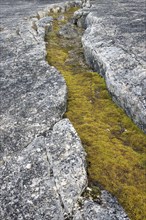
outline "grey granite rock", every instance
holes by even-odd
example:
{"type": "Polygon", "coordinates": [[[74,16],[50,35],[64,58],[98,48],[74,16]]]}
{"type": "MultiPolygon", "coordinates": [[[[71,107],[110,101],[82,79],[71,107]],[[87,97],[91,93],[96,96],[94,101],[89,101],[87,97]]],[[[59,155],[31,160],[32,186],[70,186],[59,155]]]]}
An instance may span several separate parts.
{"type": "Polygon", "coordinates": [[[86,29],[86,18],[90,11],[88,11],[90,10],[86,8],[83,10],[81,9],[75,12],[74,14],[73,23],[79,27],[82,28],[86,29]]]}
{"type": "Polygon", "coordinates": [[[85,152],[81,144],[81,142],[77,134],[68,119],[64,119],[54,125],[52,133],[51,140],[47,139],[48,158],[51,162],[53,175],[55,180],[56,185],[63,204],[64,209],[67,214],[71,214],[75,204],[87,185],[86,167],[85,158],[85,152]]]}
{"type": "Polygon", "coordinates": [[[79,196],[80,196],[87,184],[85,160],[85,153],[81,144],[81,142],[68,119],[63,119],[56,124],[46,135],[46,137],[42,136],[35,138],[32,143],[19,153],[12,157],[6,159],[1,169],[0,182],[1,180],[1,219],[36,219],[40,220],[51,219],[57,220],[58,219],[64,219],[64,215],[68,215],[72,214],[72,210],[79,196]]]}
{"type": "MultiPolygon", "coordinates": [[[[1,187],[0,196],[0,219],[5,220],[60,220],[76,218],[83,215],[79,210],[78,202],[84,189],[87,185],[87,180],[85,158],[85,153],[76,132],[68,119],[61,120],[66,108],[67,88],[64,80],[60,73],[53,67],[49,66],[45,60],[46,52],[44,39],[45,33],[51,26],[52,18],[47,16],[50,11],[63,11],[76,4],[80,4],[80,1],[68,3],[68,2],[55,5],[47,5],[45,1],[5,1],[1,6],[1,21],[2,25],[0,29],[1,53],[0,52],[1,62],[0,66],[1,68],[1,106],[1,129],[0,133],[1,137],[1,156],[0,183],[1,187]]],[[[91,217],[92,209],[96,210],[97,214],[94,219],[101,214],[97,212],[97,205],[92,200],[92,207],[88,206],[86,211],[86,206],[89,201],[83,198],[85,206],[83,210],[85,218],[91,217]]],[[[122,213],[120,219],[124,219],[122,213]]]]}
{"type": "Polygon", "coordinates": [[[125,213],[123,209],[118,203],[117,201],[111,194],[104,190],[102,190],[101,193],[100,204],[93,202],[94,201],[90,199],[86,200],[83,201],[82,208],[75,213],[73,220],[112,220],[129,220],[128,216],[125,213]]]}
{"type": "Polygon", "coordinates": [[[45,44],[42,40],[44,36],[45,30],[43,34],[38,27],[38,36],[31,27],[31,22],[23,22],[15,32],[8,33],[9,31],[4,32],[1,36],[3,49],[5,51],[5,55],[2,59],[1,66],[1,75],[2,73],[1,82],[1,132],[2,154],[10,154],[19,150],[28,145],[33,140],[35,136],[50,128],[56,121],[60,120],[66,109],[66,99],[67,91],[65,82],[62,76],[55,68],[48,65],[45,60],[46,53],[45,48],[45,44]]]}
{"type": "Polygon", "coordinates": [[[83,26],[86,26],[86,30],[82,40],[86,61],[92,68],[100,73],[105,79],[108,89],[112,96],[114,101],[123,108],[126,112],[141,129],[146,133],[146,92],[145,88],[146,70],[145,43],[145,25],[144,21],[145,17],[144,6],[144,0],[139,1],[135,0],[131,2],[130,0],[126,1],[119,0],[115,1],[114,0],[106,1],[95,0],[93,5],[90,9],[84,8],[77,13],[75,17],[79,19],[79,26],[84,22],[83,26]],[[86,13],[89,13],[85,20],[83,18],[86,13]]]}
{"type": "MultiPolygon", "coordinates": [[[[1,194],[0,199],[1,206],[0,219],[40,219],[64,219],[64,215],[70,215],[74,205],[87,184],[87,180],[85,168],[85,153],[74,129],[68,120],[60,121],[66,109],[67,90],[65,82],[62,76],[55,68],[48,65],[45,60],[46,52],[44,39],[45,33],[45,28],[50,26],[52,21],[51,17],[37,19],[38,12],[30,18],[22,19],[23,13],[19,16],[19,22],[12,19],[12,28],[6,18],[5,27],[1,32],[1,129],[1,172],[0,176],[1,186],[1,194]],[[62,158],[58,161],[59,152],[62,153],[62,158]]],[[[20,6],[16,8],[19,12],[19,7],[27,11],[26,7],[20,6]]],[[[63,8],[71,5],[66,3],[63,8]]],[[[39,14],[43,13],[42,8],[39,14]]],[[[63,7],[63,3],[62,5],[57,7],[63,7]]]]}
{"type": "Polygon", "coordinates": [[[65,25],[59,30],[58,35],[61,36],[62,36],[68,39],[73,39],[78,36],[78,33],[76,29],[75,29],[73,24],[71,23],[69,23],[65,25]]]}
{"type": "Polygon", "coordinates": [[[45,137],[41,135],[33,140],[33,142],[20,152],[11,157],[7,157],[4,163],[1,167],[0,181],[1,187],[1,195],[0,200],[1,204],[0,211],[0,215],[1,219],[10,220],[16,219],[53,220],[73,219],[76,220],[92,220],[90,219],[97,220],[97,219],[104,220],[127,220],[129,219],[122,208],[114,197],[113,197],[106,191],[101,191],[100,203],[94,202],[91,198],[89,199],[82,197],[81,195],[87,185],[86,167],[85,158],[85,152],[81,144],[81,142],[76,132],[68,119],[63,119],[56,123],[51,130],[46,133],[45,137]],[[81,200],[80,205],[82,202],[82,207],[79,206],[79,200],[81,200]]]}
{"type": "MultiPolygon", "coordinates": [[[[67,90],[65,82],[60,73],[53,67],[49,66],[45,60],[46,54],[46,48],[44,40],[45,32],[45,28],[49,28],[51,26],[52,18],[48,17],[42,18],[38,20],[38,12],[36,10],[41,8],[40,4],[34,4],[34,10],[31,1],[28,5],[32,7],[28,10],[27,4],[22,5],[16,4],[11,8],[16,12],[20,9],[20,14],[13,15],[11,21],[12,25],[10,28],[10,24],[6,17],[4,29],[0,32],[1,50],[0,56],[1,60],[0,66],[1,70],[1,82],[0,80],[1,90],[0,92],[1,98],[0,108],[1,112],[0,118],[1,130],[0,134],[1,138],[1,157],[4,157],[20,150],[27,146],[34,138],[34,137],[48,129],[56,122],[61,119],[66,109],[66,100],[67,90]],[[28,15],[32,12],[33,16],[23,18],[24,14],[22,10],[25,10],[28,15]],[[19,23],[16,19],[18,15],[19,23]]],[[[41,12],[47,13],[55,6],[53,5],[45,6],[45,10],[41,9],[41,12]]],[[[67,6],[69,7],[74,3],[68,3],[64,4],[58,4],[59,9],[67,6]]],[[[9,12],[5,11],[6,15],[9,12]]]]}
{"type": "Polygon", "coordinates": [[[0,177],[1,181],[1,210],[0,215],[1,219],[7,220],[20,219],[32,219],[39,220],[50,219],[59,220],[63,219],[63,215],[59,197],[57,193],[54,180],[51,174],[51,168],[47,156],[44,137],[38,137],[25,149],[21,153],[16,156],[14,156],[9,160],[5,161],[5,164],[1,168],[1,173],[0,177]]]}
{"type": "Polygon", "coordinates": [[[64,11],[72,6],[80,4],[80,1],[74,1],[47,5],[46,2],[37,1],[31,2],[11,1],[7,1],[1,4],[1,23],[2,25],[0,34],[1,50],[0,57],[1,61],[0,66],[1,73],[0,84],[0,94],[1,98],[0,103],[0,141],[1,139],[0,148],[0,157],[2,158],[21,150],[25,147],[38,135],[48,129],[61,119],[66,109],[67,90],[65,80],[57,70],[53,67],[49,66],[45,60],[46,58],[46,46],[44,41],[45,31],[51,27],[52,18],[48,16],[43,18],[52,10],[58,8],[64,11]]]}

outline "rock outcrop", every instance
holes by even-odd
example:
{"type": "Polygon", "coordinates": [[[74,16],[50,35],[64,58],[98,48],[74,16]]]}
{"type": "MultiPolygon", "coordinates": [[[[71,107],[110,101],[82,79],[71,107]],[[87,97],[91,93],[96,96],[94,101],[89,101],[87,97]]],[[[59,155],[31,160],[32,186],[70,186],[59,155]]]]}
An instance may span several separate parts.
{"type": "MultiPolygon", "coordinates": [[[[36,5],[33,9],[31,1],[28,5],[24,3],[13,8],[12,20],[6,19],[1,28],[1,106],[1,168],[0,181],[1,185],[0,208],[0,219],[6,220],[23,219],[45,220],[52,219],[56,220],[71,219],[97,219],[100,217],[105,220],[109,219],[128,219],[122,208],[118,205],[116,200],[110,195],[105,197],[106,192],[103,192],[98,205],[90,197],[90,200],[81,196],[87,185],[87,181],[85,157],[85,153],[80,140],[69,120],[62,117],[66,109],[67,90],[65,82],[62,76],[55,68],[48,65],[45,60],[46,52],[44,38],[46,29],[50,29],[52,18],[46,15],[50,12],[64,11],[75,4],[80,4],[80,2],[65,3],[54,5],[36,5]],[[79,203],[79,198],[83,201],[79,203]],[[24,18],[24,16],[30,15],[24,18]]],[[[12,10],[8,3],[7,13],[12,10]]]]}
{"type": "Polygon", "coordinates": [[[77,211],[73,219],[76,220],[92,219],[93,220],[127,220],[129,219],[122,208],[123,207],[120,207],[116,199],[107,192],[108,191],[102,190],[101,193],[101,197],[99,201],[100,201],[99,203],[92,201],[94,200],[89,199],[84,200],[82,206],[81,210],[77,211]]]}
{"type": "Polygon", "coordinates": [[[123,108],[126,112],[141,129],[146,133],[146,68],[145,45],[145,27],[144,18],[145,20],[144,4],[144,0],[136,1],[136,0],[131,3],[131,1],[116,1],[112,0],[108,1],[100,1],[96,0],[90,9],[85,8],[75,13],[75,22],[80,26],[86,27],[86,30],[82,39],[86,61],[92,68],[100,73],[105,79],[108,89],[112,96],[114,101],[123,108]]]}
{"type": "Polygon", "coordinates": [[[85,166],[85,154],[80,141],[73,127],[68,119],[63,119],[54,125],[53,129],[48,131],[45,137],[41,135],[35,138],[31,144],[30,144],[18,154],[6,160],[4,164],[1,168],[1,187],[2,191],[1,198],[1,219],[44,219],[64,219],[64,215],[69,216],[72,212],[73,208],[79,197],[87,185],[87,180],[85,166]]]}

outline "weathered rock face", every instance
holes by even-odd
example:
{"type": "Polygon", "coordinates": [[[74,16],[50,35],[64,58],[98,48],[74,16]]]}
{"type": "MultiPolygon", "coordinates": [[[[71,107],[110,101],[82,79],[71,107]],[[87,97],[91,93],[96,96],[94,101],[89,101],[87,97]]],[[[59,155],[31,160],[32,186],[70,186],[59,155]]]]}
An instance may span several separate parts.
{"type": "Polygon", "coordinates": [[[84,17],[87,12],[86,8],[76,13],[75,17],[79,20],[76,23],[80,25],[82,24],[87,28],[83,37],[82,41],[85,53],[85,58],[89,65],[97,71],[105,78],[109,92],[111,93],[113,100],[117,102],[143,131],[146,132],[146,91],[145,87],[146,77],[146,72],[145,41],[145,25],[144,20],[145,16],[144,9],[144,0],[136,1],[119,1],[100,1],[96,0],[93,7],[88,10],[89,15],[87,16],[86,21],[84,17]]]}
{"type": "Polygon", "coordinates": [[[82,206],[81,210],[77,211],[73,219],[76,220],[85,220],[83,219],[91,220],[89,219],[98,220],[127,220],[129,219],[122,208],[123,207],[120,207],[116,199],[110,195],[107,191],[102,190],[101,193],[100,203],[99,204],[94,202],[90,199],[84,201],[82,206]]]}
{"type": "Polygon", "coordinates": [[[65,81],[61,75],[54,67],[50,67],[45,61],[46,51],[44,39],[45,33],[45,27],[51,25],[51,17],[39,19],[35,18],[24,20],[21,17],[20,23],[11,29],[5,28],[1,33],[1,98],[1,122],[1,156],[5,155],[5,156],[22,149],[28,145],[34,138],[34,137],[48,129],[61,118],[65,111],[66,107],[66,99],[67,91],[65,81]]]}
{"type": "Polygon", "coordinates": [[[46,137],[40,136],[34,139],[32,143],[19,153],[11,158],[5,161],[5,164],[1,168],[2,173],[1,176],[1,187],[2,191],[1,204],[1,219],[43,219],[64,219],[64,214],[68,215],[71,214],[75,203],[87,184],[85,165],[85,154],[80,141],[73,127],[67,118],[57,123],[46,135],[46,137]]]}
{"type": "Polygon", "coordinates": [[[64,209],[68,214],[72,212],[74,204],[77,202],[79,195],[81,195],[87,184],[87,180],[85,168],[85,153],[81,144],[81,142],[75,131],[73,127],[69,122],[68,119],[65,119],[54,125],[51,140],[47,139],[48,158],[50,162],[51,160],[52,165],[52,169],[56,185],[57,188],[63,204],[64,209]]]}
{"type": "Polygon", "coordinates": [[[59,35],[64,37],[68,39],[73,39],[78,36],[78,33],[76,29],[75,29],[73,24],[71,23],[69,23],[65,25],[59,30],[58,35],[59,33],[59,35]]]}
{"type": "MultiPolygon", "coordinates": [[[[96,204],[91,200],[89,201],[83,198],[83,208],[79,207],[78,200],[87,185],[87,181],[85,159],[85,154],[80,140],[68,119],[61,119],[66,109],[66,102],[67,90],[65,82],[62,76],[55,68],[48,65],[45,60],[46,53],[44,39],[46,29],[50,29],[52,20],[52,17],[45,17],[49,11],[63,11],[75,4],[74,2],[50,6],[38,4],[33,4],[31,1],[26,4],[21,2],[15,7],[12,2],[7,1],[8,7],[3,6],[1,34],[0,36],[1,44],[1,105],[1,168],[0,181],[1,187],[0,206],[0,219],[8,220],[21,219],[47,220],[50,219],[54,220],[73,219],[96,219],[99,215],[98,210],[105,212],[102,207],[98,208],[96,204]],[[10,16],[5,20],[3,16],[8,14],[10,16]],[[96,210],[96,214],[92,216],[92,210],[96,210]],[[87,205],[92,202],[92,207],[87,205]],[[22,18],[28,15],[32,15],[29,17],[22,18]]],[[[125,213],[123,216],[123,209],[119,207],[120,211],[113,215],[121,218],[118,219],[125,219],[125,213]]],[[[113,212],[109,210],[110,219],[112,219],[113,212]]],[[[108,209],[113,210],[113,205],[108,209]]],[[[108,216],[103,219],[109,219],[108,216]]]]}
{"type": "MultiPolygon", "coordinates": [[[[55,68],[48,65],[45,60],[46,52],[44,39],[45,33],[45,28],[50,28],[52,19],[51,17],[44,17],[38,20],[37,17],[43,15],[55,6],[53,6],[33,15],[32,18],[23,18],[24,13],[18,16],[20,18],[19,23],[15,16],[10,30],[10,22],[6,20],[5,27],[3,26],[1,33],[1,98],[1,134],[1,152],[2,162],[0,179],[2,188],[1,195],[1,210],[0,219],[64,219],[65,211],[67,214],[72,213],[73,207],[86,185],[87,181],[85,166],[85,153],[74,129],[68,120],[60,121],[66,109],[67,90],[65,82],[62,76],[55,68]]],[[[63,11],[68,6],[62,4],[63,11]]],[[[25,9],[28,7],[19,6],[18,8],[25,9]]]]}
{"type": "Polygon", "coordinates": [[[73,219],[77,220],[88,219],[99,219],[108,220],[110,219],[129,220],[122,208],[118,204],[115,198],[105,191],[102,192],[99,204],[92,201],[92,199],[84,199],[81,195],[87,185],[86,169],[85,162],[85,153],[81,144],[81,142],[68,119],[64,119],[56,123],[52,130],[48,131],[45,136],[40,136],[34,139],[32,143],[23,150],[11,158],[7,158],[4,165],[1,168],[1,219],[36,219],[41,220],[55,219],[73,219]],[[80,206],[78,202],[80,199],[80,206]]]}

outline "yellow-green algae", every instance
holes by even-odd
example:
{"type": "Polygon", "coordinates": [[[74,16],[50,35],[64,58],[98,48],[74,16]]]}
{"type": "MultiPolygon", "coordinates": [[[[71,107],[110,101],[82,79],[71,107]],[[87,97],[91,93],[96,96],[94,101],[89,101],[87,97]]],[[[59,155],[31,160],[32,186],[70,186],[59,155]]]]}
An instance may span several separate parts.
{"type": "MultiPolygon", "coordinates": [[[[114,104],[108,92],[103,78],[96,73],[91,71],[83,62],[83,51],[79,40],[71,40],[65,39],[57,34],[61,25],[69,20],[76,8],[74,8],[65,13],[65,21],[58,21],[54,18],[53,31],[46,36],[47,43],[47,59],[49,63],[57,68],[63,75],[66,81],[68,89],[68,102],[67,111],[64,117],[68,117],[73,124],[81,139],[87,153],[89,181],[93,183],[97,182],[117,197],[120,203],[121,203],[132,220],[146,220],[146,178],[145,174],[146,162],[146,136],[126,115],[123,110],[114,104]]],[[[55,15],[56,17],[60,15],[55,15]]]]}

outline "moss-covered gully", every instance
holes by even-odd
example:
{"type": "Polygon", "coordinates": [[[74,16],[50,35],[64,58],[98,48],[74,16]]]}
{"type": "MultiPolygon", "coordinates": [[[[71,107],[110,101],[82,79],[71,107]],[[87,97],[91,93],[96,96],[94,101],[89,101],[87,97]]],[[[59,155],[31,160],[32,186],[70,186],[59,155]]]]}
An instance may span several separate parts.
{"type": "Polygon", "coordinates": [[[103,78],[95,72],[94,72],[84,63],[83,51],[81,41],[82,30],[76,27],[74,27],[80,36],[74,37],[69,39],[59,35],[58,32],[62,26],[70,20],[74,12],[78,8],[72,8],[61,17],[61,14],[55,14],[52,30],[46,35],[47,47],[47,59],[50,65],[54,66],[61,72],[65,79],[68,87],[68,102],[67,111],[64,117],[68,117],[73,124],[81,139],[87,153],[87,157],[89,181],[94,185],[99,184],[117,197],[119,201],[125,209],[132,220],[144,220],[146,215],[146,185],[145,181],[146,155],[146,137],[126,115],[123,110],[114,104],[108,92],[103,78]]]}

